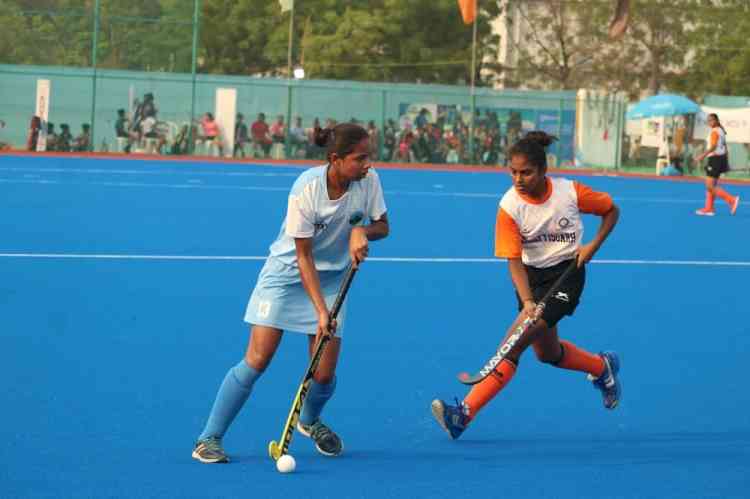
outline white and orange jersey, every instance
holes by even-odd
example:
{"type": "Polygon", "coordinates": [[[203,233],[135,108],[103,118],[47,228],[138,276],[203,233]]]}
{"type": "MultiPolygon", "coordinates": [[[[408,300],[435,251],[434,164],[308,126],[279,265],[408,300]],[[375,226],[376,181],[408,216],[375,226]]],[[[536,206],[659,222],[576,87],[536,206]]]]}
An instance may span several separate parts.
{"type": "Polygon", "coordinates": [[[722,156],[727,154],[726,139],[726,135],[723,129],[719,126],[711,128],[707,140],[708,146],[709,148],[715,145],[716,147],[712,152],[708,154],[708,157],[715,156],[722,156]]]}
{"type": "Polygon", "coordinates": [[[613,203],[611,196],[606,193],[594,191],[589,187],[576,181],[560,178],[551,179],[547,177],[547,194],[543,200],[535,200],[521,194],[513,187],[508,190],[500,201],[496,222],[495,243],[495,255],[500,258],[521,258],[524,264],[539,268],[547,268],[574,257],[583,236],[583,226],[580,213],[603,215],[611,210],[613,203]]]}

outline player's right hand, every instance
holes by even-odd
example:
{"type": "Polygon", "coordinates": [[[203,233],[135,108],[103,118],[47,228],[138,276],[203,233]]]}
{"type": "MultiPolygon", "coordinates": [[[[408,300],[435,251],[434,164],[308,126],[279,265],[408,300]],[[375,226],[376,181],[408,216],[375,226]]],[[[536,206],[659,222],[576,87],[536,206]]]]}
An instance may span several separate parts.
{"type": "Polygon", "coordinates": [[[534,316],[536,308],[536,304],[533,300],[528,300],[523,302],[523,308],[521,312],[524,318],[531,318],[534,316]]]}
{"type": "Polygon", "coordinates": [[[331,321],[328,310],[318,313],[318,328],[316,334],[316,342],[320,341],[323,335],[335,335],[337,324],[335,320],[331,321]]]}

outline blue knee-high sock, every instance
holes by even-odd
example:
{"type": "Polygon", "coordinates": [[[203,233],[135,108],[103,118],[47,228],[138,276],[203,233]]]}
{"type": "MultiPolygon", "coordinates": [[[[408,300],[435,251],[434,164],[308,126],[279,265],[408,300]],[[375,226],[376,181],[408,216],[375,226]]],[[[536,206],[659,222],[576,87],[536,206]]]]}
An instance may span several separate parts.
{"type": "Polygon", "coordinates": [[[202,440],[211,437],[222,438],[230,425],[250,395],[254,383],[262,373],[249,366],[243,358],[238,364],[229,369],[219,389],[206,425],[198,440],[202,440]]]}
{"type": "Polygon", "coordinates": [[[326,403],[332,396],[335,390],[336,384],[335,376],[329,384],[323,384],[317,383],[314,379],[312,382],[301,412],[299,420],[303,425],[309,425],[315,422],[319,417],[326,403]]]}

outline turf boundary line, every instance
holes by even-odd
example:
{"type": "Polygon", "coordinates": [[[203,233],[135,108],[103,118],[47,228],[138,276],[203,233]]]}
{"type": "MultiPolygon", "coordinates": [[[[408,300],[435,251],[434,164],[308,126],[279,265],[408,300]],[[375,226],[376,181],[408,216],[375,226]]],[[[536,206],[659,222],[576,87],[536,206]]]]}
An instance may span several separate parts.
{"type": "MultiPolygon", "coordinates": [[[[247,159],[221,158],[205,156],[175,156],[136,154],[106,153],[101,152],[85,153],[34,152],[13,150],[0,152],[0,157],[35,157],[66,158],[90,160],[101,159],[144,161],[175,162],[210,163],[243,166],[272,166],[306,168],[323,164],[323,160],[301,160],[247,159]]],[[[566,175],[644,179],[676,182],[703,183],[705,177],[677,176],[679,177],[617,171],[608,169],[594,169],[590,168],[574,169],[561,169],[555,168],[548,171],[553,175],[566,175]]],[[[439,165],[424,163],[390,163],[374,162],[373,165],[378,169],[410,170],[446,172],[486,173],[491,174],[508,174],[508,169],[504,167],[467,165],[458,164],[454,165],[439,165]]],[[[721,178],[722,183],[733,185],[750,185],[750,179],[721,178]]]]}

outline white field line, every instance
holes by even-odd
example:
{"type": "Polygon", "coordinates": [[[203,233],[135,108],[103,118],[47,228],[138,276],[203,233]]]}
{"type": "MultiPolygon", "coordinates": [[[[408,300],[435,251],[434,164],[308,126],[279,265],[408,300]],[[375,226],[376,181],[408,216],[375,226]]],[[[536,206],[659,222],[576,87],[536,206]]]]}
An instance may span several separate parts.
{"type": "MultiPolygon", "coordinates": [[[[0,178],[0,184],[26,184],[49,185],[88,185],[127,188],[156,188],[206,190],[232,190],[243,191],[288,192],[291,187],[277,187],[238,185],[206,184],[194,179],[189,179],[182,183],[154,183],[114,181],[110,182],[98,181],[67,181],[25,178],[19,179],[0,178]]],[[[501,199],[501,193],[491,193],[438,191],[407,191],[386,189],[384,194],[400,196],[455,197],[470,198],[501,199]]],[[[699,204],[703,201],[697,198],[691,199],[624,197],[614,196],[613,199],[618,202],[654,203],[671,204],[699,204]]],[[[747,200],[740,204],[748,204],[747,200]]]]}
{"type": "MultiPolygon", "coordinates": [[[[58,259],[82,259],[119,260],[159,260],[192,261],[264,261],[266,256],[210,255],[129,254],[40,253],[20,253],[0,253],[0,258],[58,259]]],[[[645,265],[668,266],[715,266],[750,267],[750,261],[694,260],[657,260],[635,259],[594,259],[590,263],[610,265],[645,265]]],[[[380,262],[413,263],[442,263],[446,264],[459,263],[500,263],[501,259],[493,258],[410,257],[370,257],[367,261],[380,262]]]]}

